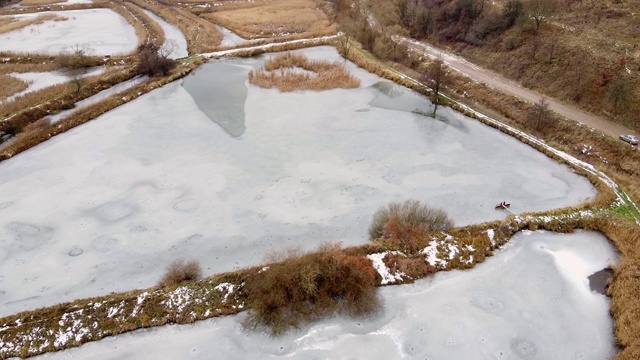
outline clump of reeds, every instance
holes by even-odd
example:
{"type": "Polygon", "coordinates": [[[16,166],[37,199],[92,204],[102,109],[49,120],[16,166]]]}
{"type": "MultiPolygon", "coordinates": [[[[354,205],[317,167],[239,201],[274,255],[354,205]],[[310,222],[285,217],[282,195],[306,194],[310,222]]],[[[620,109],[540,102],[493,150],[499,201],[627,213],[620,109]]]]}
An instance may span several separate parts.
{"type": "Polygon", "coordinates": [[[201,267],[199,262],[195,260],[190,261],[186,261],[182,259],[178,259],[170,264],[161,280],[159,281],[158,285],[162,287],[167,287],[174,286],[182,282],[196,280],[200,278],[202,273],[201,267]]]}
{"type": "Polygon", "coordinates": [[[278,55],[266,61],[263,68],[249,73],[249,81],[253,84],[265,88],[271,88],[275,87],[284,92],[298,90],[323,90],[339,88],[355,88],[360,86],[360,80],[348,72],[344,65],[338,62],[332,62],[325,60],[311,60],[302,54],[288,53],[278,55]]]}
{"type": "Polygon", "coordinates": [[[376,273],[372,266],[371,261],[361,256],[346,255],[338,245],[322,245],[318,251],[306,254],[295,252],[290,253],[281,261],[248,278],[244,288],[250,313],[245,325],[252,328],[265,326],[274,336],[292,328],[297,328],[306,323],[334,314],[345,314],[355,316],[367,315],[379,308],[379,302],[375,292],[376,282],[376,273]]]}
{"type": "MultiPolygon", "coordinates": [[[[453,225],[453,221],[443,209],[431,207],[416,200],[408,200],[402,203],[394,202],[380,208],[374,215],[369,230],[369,235],[372,240],[380,238],[390,238],[410,242],[414,239],[428,232],[435,231],[442,231],[450,229],[453,225]]],[[[411,252],[417,249],[407,249],[411,252]]]]}

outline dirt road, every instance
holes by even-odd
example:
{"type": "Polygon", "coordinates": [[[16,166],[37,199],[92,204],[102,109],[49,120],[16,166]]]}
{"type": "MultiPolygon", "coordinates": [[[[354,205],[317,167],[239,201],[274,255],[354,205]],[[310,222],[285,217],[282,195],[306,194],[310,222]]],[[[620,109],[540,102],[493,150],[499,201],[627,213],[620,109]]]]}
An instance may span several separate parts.
{"type": "MultiPolygon", "coordinates": [[[[471,63],[460,57],[452,55],[432,46],[417,41],[409,38],[401,38],[401,41],[414,50],[419,51],[433,58],[441,57],[446,65],[475,80],[497,89],[509,93],[529,102],[538,102],[543,96],[535,91],[525,88],[512,81],[498,75],[488,70],[471,63]]],[[[588,113],[576,107],[562,103],[551,98],[545,97],[551,110],[562,116],[603,132],[616,138],[621,134],[633,134],[634,132],[623,126],[609,121],[593,114],[588,113]]]]}

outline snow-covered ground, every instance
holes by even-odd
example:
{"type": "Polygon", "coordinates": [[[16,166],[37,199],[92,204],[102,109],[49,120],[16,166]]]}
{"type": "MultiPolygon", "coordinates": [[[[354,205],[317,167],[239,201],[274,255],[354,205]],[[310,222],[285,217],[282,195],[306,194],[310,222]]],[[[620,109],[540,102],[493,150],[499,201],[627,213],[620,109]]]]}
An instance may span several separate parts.
{"type": "MultiPolygon", "coordinates": [[[[15,73],[10,73],[9,75],[22,80],[29,84],[28,88],[5,99],[4,100],[0,99],[0,102],[8,102],[15,98],[31,92],[37,91],[47,87],[52,86],[72,80],[71,77],[66,71],[53,71],[51,72],[37,72],[15,73]]],[[[86,73],[82,74],[82,77],[94,76],[100,74],[105,71],[105,67],[99,66],[88,69],[86,73]]]]}
{"type": "Polygon", "coordinates": [[[146,14],[159,24],[163,31],[165,36],[165,45],[173,49],[172,53],[169,56],[169,58],[174,59],[183,58],[188,56],[187,43],[186,39],[183,34],[181,30],[176,26],[166,21],[159,16],[152,12],[147,10],[143,10],[146,14]]]}
{"type": "MultiPolygon", "coordinates": [[[[0,34],[0,51],[30,52],[55,54],[77,45],[90,49],[94,55],[109,55],[131,53],[137,46],[138,39],[133,28],[123,17],[109,9],[88,9],[86,10],[76,10],[38,13],[39,15],[53,13],[68,19],[63,21],[46,21],[40,24],[31,25],[24,28],[6,33],[0,34]]],[[[33,13],[23,15],[13,15],[17,18],[33,16],[33,13]]]]}
{"type": "Polygon", "coordinates": [[[608,300],[604,295],[590,292],[586,277],[616,261],[617,256],[611,244],[601,234],[578,232],[570,235],[541,232],[518,234],[503,249],[472,270],[442,273],[409,285],[385,287],[378,290],[385,304],[380,314],[364,319],[335,318],[321,321],[278,338],[272,338],[263,333],[244,330],[239,323],[246,314],[213,319],[183,326],[168,326],[139,331],[87,344],[75,349],[44,355],[43,359],[73,359],[78,358],[109,359],[132,358],[144,360],[161,358],[226,359],[452,359],[559,359],[603,360],[614,356],[613,324],[608,312],[608,300]]]}
{"type": "MultiPolygon", "coordinates": [[[[194,100],[179,82],[169,84],[0,164],[0,316],[73,299],[155,285],[169,263],[178,258],[198,259],[208,274],[259,264],[267,252],[298,245],[308,250],[327,240],[340,240],[346,245],[365,244],[371,215],[388,202],[414,198],[447,209],[458,225],[502,218],[507,214],[494,210],[494,205],[503,200],[511,202],[513,212],[542,210],[577,204],[596,193],[586,180],[516,140],[445,108],[439,114],[444,117],[437,121],[411,112],[381,108],[386,97],[403,96],[415,99],[406,103],[421,109],[429,102],[392,85],[380,86],[380,78],[348,65],[363,80],[361,89],[287,93],[251,87],[221,100],[235,102],[242,108],[233,115],[243,121],[244,131],[234,138],[202,112],[194,100]]],[[[230,65],[245,71],[260,65],[259,60],[227,60],[217,73],[215,61],[191,76],[213,89],[239,74],[227,70],[230,65]]],[[[340,58],[335,49],[326,47],[304,50],[311,57],[340,58]]],[[[210,102],[220,101],[218,92],[210,91],[210,102]]],[[[244,75],[237,80],[247,84],[244,75]]]]}

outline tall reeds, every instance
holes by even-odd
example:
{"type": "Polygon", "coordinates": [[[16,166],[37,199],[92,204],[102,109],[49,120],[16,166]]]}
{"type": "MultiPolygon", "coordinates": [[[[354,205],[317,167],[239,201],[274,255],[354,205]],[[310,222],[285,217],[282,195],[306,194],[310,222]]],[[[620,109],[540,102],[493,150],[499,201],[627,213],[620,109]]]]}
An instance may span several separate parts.
{"type": "Polygon", "coordinates": [[[348,72],[342,63],[323,60],[311,60],[302,54],[288,53],[277,55],[266,61],[263,68],[249,73],[249,81],[253,84],[265,88],[271,88],[275,87],[284,92],[299,90],[315,90],[315,91],[339,88],[355,88],[360,86],[360,80],[348,72]]]}

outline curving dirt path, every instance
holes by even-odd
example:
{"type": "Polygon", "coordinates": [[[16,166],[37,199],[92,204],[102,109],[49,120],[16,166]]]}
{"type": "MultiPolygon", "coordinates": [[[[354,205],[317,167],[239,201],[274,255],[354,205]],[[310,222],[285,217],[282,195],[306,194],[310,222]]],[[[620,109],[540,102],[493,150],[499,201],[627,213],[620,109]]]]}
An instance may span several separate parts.
{"type": "Polygon", "coordinates": [[[498,75],[486,69],[480,67],[460,57],[448,53],[442,50],[410,38],[400,37],[397,39],[411,48],[433,58],[442,58],[446,65],[475,80],[518,97],[529,102],[538,102],[543,96],[547,101],[551,110],[568,119],[590,127],[617,138],[620,134],[633,134],[633,131],[622,125],[611,122],[603,118],[587,112],[571,105],[566,104],[540,94],[532,90],[525,88],[514,82],[498,75]]]}

